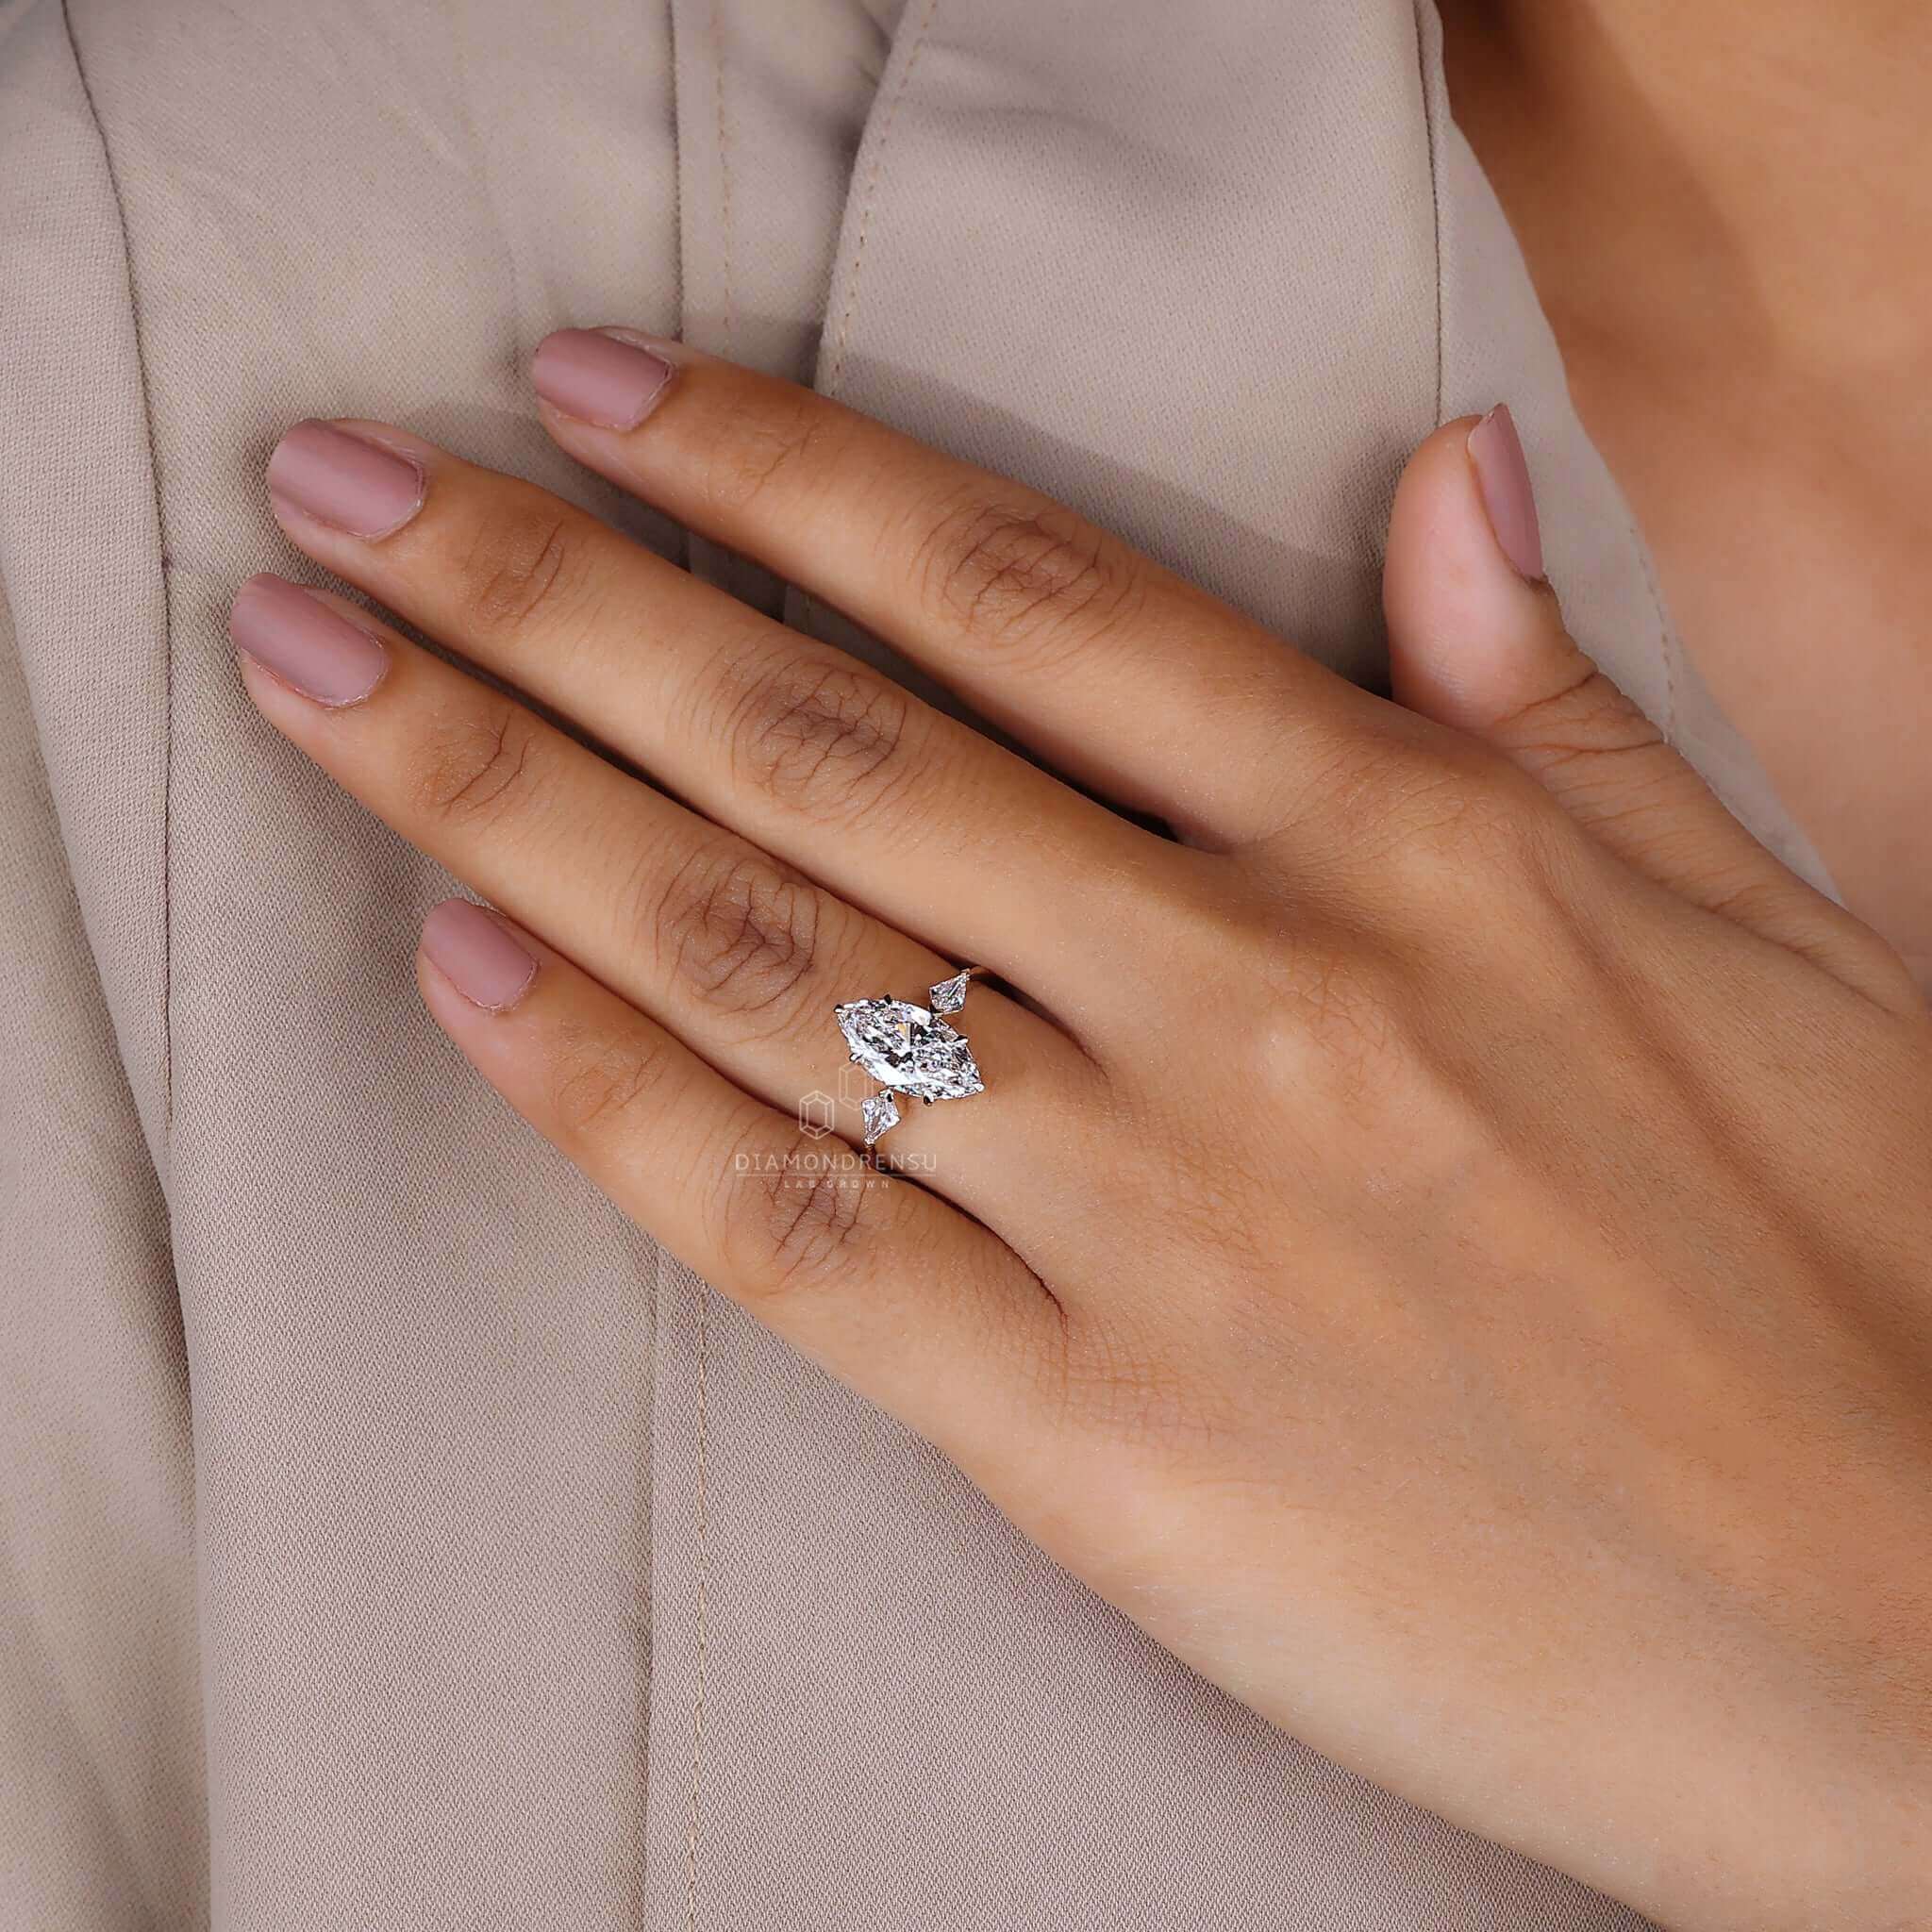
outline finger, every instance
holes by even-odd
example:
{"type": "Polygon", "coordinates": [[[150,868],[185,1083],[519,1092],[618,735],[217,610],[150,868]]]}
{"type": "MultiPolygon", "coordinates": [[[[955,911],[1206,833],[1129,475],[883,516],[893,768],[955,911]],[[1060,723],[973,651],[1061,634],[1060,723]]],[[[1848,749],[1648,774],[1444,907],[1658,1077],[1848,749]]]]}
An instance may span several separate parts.
{"type": "Polygon", "coordinates": [[[841,1142],[809,1141],[791,1120],[741,1092],[671,1035],[534,937],[464,900],[451,900],[429,913],[418,954],[418,981],[432,1016],[504,1098],[674,1255],[839,1376],[963,1460],[984,1461],[991,1447],[1038,1428],[1029,1391],[1050,1374],[1060,1331],[1057,1304],[1002,1241],[930,1192],[868,1173],[841,1142]]]}
{"type": "Polygon", "coordinates": [[[728,824],[893,925],[986,965],[1046,996],[1078,997],[1092,974],[1069,969],[1069,953],[1111,912],[1120,879],[1178,865],[1176,851],[841,651],[774,623],[535,485],[464,462],[421,439],[380,425],[300,425],[281,440],[269,469],[278,519],[303,550],[434,636],[581,724],[719,824],[728,824]]]}
{"type": "Polygon", "coordinates": [[[1384,572],[1393,694],[1411,708],[1489,743],[1528,773],[1606,847],[1680,895],[1795,950],[1863,958],[1873,943],[1870,932],[1789,871],[1744,829],[1655,725],[1574,643],[1542,570],[1541,541],[1526,463],[1507,408],[1453,422],[1423,443],[1405,471],[1396,497],[1384,572]]]}
{"type": "MultiPolygon", "coordinates": [[[[837,1003],[887,993],[917,1004],[956,967],[749,844],[636,781],[510,698],[416,646],[345,600],[267,577],[243,585],[230,617],[247,687],[266,717],[395,830],[679,1037],[751,1093],[860,1140],[860,1104],[874,1084],[857,1076],[832,1010],[837,1003]]],[[[944,1158],[935,1183],[982,1214],[1018,1212],[1058,1174],[1070,1123],[1092,1103],[1099,1076],[1075,1045],[1046,1020],[981,986],[959,1019],[990,1092],[968,1106],[912,1108],[887,1146],[895,1158],[917,1163],[944,1158]]]]}
{"type": "Polygon", "coordinates": [[[709,538],[754,558],[883,638],[1060,769],[1122,804],[1158,814],[1197,843],[1225,844],[1273,833],[1282,824],[1283,779],[1333,764],[1325,747],[1338,732],[1389,728],[1389,708],[1066,507],[1015,481],[961,462],[810,391],[692,350],[626,331],[564,330],[544,340],[532,369],[547,428],[577,458],[709,538]]]}

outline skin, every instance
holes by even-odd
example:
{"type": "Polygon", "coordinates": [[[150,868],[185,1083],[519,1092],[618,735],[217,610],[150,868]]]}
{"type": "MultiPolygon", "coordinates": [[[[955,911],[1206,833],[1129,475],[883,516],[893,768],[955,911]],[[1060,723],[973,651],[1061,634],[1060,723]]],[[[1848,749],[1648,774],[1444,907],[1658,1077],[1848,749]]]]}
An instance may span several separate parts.
{"type": "Polygon", "coordinates": [[[1509,216],[1562,353],[1580,416],[1633,504],[1688,650],[1825,859],[1847,902],[1890,939],[1932,986],[1932,8],[1901,0],[1443,0],[1452,106],[1509,216]]]}
{"type": "Polygon", "coordinates": [[[840,606],[1086,788],[1175,827],[1162,839],[816,642],[772,624],[544,491],[376,423],[340,425],[415,454],[427,478],[421,509],[380,540],[353,538],[277,500],[283,529],[306,554],[656,779],[644,785],[506,695],[324,591],[387,641],[390,669],[359,703],[317,705],[244,655],[241,672],[263,716],[374,810],[499,908],[541,963],[516,998],[485,1008],[423,957],[422,997],[478,1072],[671,1251],[956,1460],[1041,1545],[1226,1691],[1362,1773],[1681,1928],[1907,1927],[1932,1915],[1932,1020],[1893,951],[1762,853],[1566,637],[1554,592],[1517,575],[1495,542],[1460,422],[1425,442],[1404,476],[1389,541],[1387,593],[1398,704],[1359,691],[1063,508],[792,386],[667,344],[676,375],[630,432],[542,413],[564,449],[662,510],[840,606]],[[990,1091],[913,1112],[886,1146],[923,1164],[920,1185],[826,1167],[792,1110],[843,1063],[831,1005],[882,989],[914,999],[962,958],[994,970],[960,1015],[990,1091]]]}

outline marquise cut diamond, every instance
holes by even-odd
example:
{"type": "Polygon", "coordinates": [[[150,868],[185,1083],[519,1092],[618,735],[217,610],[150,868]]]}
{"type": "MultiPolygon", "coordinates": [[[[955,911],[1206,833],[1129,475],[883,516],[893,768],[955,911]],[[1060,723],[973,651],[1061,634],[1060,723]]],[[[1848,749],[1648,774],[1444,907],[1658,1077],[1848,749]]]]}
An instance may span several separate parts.
{"type": "Polygon", "coordinates": [[[927,1103],[973,1096],[986,1091],[968,1041],[943,1016],[961,1010],[975,969],[970,967],[928,989],[929,1008],[886,996],[840,1004],[833,1009],[854,1064],[877,1082],[882,1091],[862,1101],[863,1139],[868,1165],[877,1164],[871,1151],[877,1141],[902,1119],[898,1097],[903,1094],[927,1103]]]}
{"type": "Polygon", "coordinates": [[[967,1040],[931,1010],[904,1002],[883,997],[840,1005],[834,1011],[857,1064],[885,1087],[906,1092],[925,1102],[964,1097],[985,1091],[967,1040]]]}

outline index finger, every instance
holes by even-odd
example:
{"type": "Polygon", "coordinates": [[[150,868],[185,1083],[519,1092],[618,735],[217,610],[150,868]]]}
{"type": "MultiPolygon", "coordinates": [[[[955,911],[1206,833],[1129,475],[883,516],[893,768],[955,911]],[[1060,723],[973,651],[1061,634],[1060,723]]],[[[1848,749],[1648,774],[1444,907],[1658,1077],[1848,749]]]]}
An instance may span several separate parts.
{"type": "Polygon", "coordinates": [[[1158,813],[1202,844],[1234,844],[1278,830],[1282,768],[1301,744],[1323,767],[1338,735],[1384,728],[1396,708],[1361,691],[1074,510],[1021,483],[958,460],[812,391],[631,329],[559,330],[540,345],[532,371],[547,428],[578,459],[713,541],[747,555],[874,632],[1064,772],[1123,805],[1158,813]]]}

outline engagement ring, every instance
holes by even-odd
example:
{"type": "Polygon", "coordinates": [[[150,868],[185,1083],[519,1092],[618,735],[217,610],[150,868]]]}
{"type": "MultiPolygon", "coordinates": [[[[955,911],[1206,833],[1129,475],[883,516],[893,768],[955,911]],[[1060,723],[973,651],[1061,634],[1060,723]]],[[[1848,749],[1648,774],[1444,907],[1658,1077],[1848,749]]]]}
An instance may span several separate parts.
{"type": "Polygon", "coordinates": [[[927,1008],[884,996],[837,1005],[834,1015],[850,1048],[850,1059],[878,1082],[883,1091],[863,1102],[864,1143],[868,1150],[901,1119],[897,1097],[902,1092],[924,1103],[973,1096],[985,1089],[966,1038],[948,1024],[945,1017],[962,1008],[971,978],[984,970],[968,966],[950,978],[929,988],[927,1008]]]}

